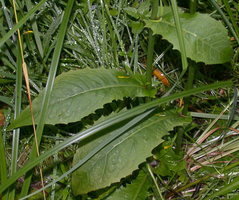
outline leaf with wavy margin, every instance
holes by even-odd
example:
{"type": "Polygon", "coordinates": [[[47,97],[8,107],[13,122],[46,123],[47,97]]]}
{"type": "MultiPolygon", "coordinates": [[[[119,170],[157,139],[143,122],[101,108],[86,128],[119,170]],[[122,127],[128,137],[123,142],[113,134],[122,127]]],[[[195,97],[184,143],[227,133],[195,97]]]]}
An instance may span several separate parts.
{"type": "MultiPolygon", "coordinates": [[[[94,156],[85,164],[73,173],[72,178],[72,187],[75,195],[84,194],[88,193],[88,192],[103,188],[120,181],[120,179],[129,175],[135,170],[137,169],[139,164],[145,161],[147,157],[151,156],[151,150],[164,141],[162,137],[168,134],[174,127],[189,123],[191,119],[187,117],[183,117],[172,111],[154,115],[130,130],[112,142],[94,156]]],[[[74,165],[86,155],[95,147],[115,132],[111,132],[91,141],[78,149],[74,157],[73,164],[74,165]]]]}
{"type": "MultiPolygon", "coordinates": [[[[226,29],[221,22],[214,19],[207,14],[194,13],[194,15],[186,13],[182,13],[180,10],[180,20],[182,27],[183,31],[187,57],[188,57],[197,62],[203,62],[207,64],[218,64],[222,63],[229,62],[233,54],[233,52],[226,29]]],[[[165,9],[166,13],[158,20],[145,20],[146,27],[151,28],[154,34],[162,35],[163,39],[165,39],[172,43],[174,49],[180,50],[179,45],[176,28],[173,15],[170,9],[165,9]]]]}
{"type": "MultiPolygon", "coordinates": [[[[103,68],[95,69],[86,68],[85,69],[70,71],[62,74],[57,77],[54,84],[49,105],[48,114],[46,120],[46,124],[65,124],[78,121],[84,117],[92,113],[96,110],[103,107],[103,105],[112,101],[113,100],[122,99],[125,97],[136,97],[149,96],[153,97],[156,93],[155,89],[147,89],[145,85],[145,79],[143,75],[138,74],[129,76],[122,72],[116,70],[103,68]]],[[[27,107],[20,115],[17,119],[13,121],[9,128],[10,129],[22,126],[32,125],[29,107],[27,107]]],[[[38,97],[33,102],[34,115],[36,122],[38,121],[39,113],[40,112],[43,93],[40,93],[38,97]]]]}
{"type": "Polygon", "coordinates": [[[148,190],[151,185],[150,186],[150,182],[151,184],[150,177],[142,170],[141,169],[137,177],[131,183],[126,185],[126,187],[122,186],[118,189],[117,189],[105,200],[145,200],[149,195],[149,194],[148,190]]]}

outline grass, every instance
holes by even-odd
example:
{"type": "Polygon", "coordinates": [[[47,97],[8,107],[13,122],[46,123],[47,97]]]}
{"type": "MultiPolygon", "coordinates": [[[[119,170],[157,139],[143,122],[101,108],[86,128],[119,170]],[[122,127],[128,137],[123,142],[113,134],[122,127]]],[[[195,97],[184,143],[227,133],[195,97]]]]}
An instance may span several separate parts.
{"type": "MultiPolygon", "coordinates": [[[[42,0],[35,4],[29,0],[16,4],[19,22],[15,23],[13,4],[2,0],[1,5],[9,8],[2,10],[0,17],[0,34],[1,60],[0,79],[5,81],[0,83],[1,90],[0,95],[0,111],[5,114],[5,124],[1,127],[0,144],[0,199],[24,199],[29,198],[38,193],[39,200],[43,198],[41,191],[46,190],[46,199],[94,199],[108,192],[110,193],[122,185],[130,185],[135,176],[130,177],[124,184],[125,180],[110,187],[75,198],[69,186],[71,182],[71,174],[116,138],[121,136],[125,131],[137,125],[143,119],[149,116],[154,108],[181,110],[184,115],[192,113],[193,123],[185,127],[181,127],[179,140],[175,137],[177,130],[169,134],[165,140],[171,144],[173,151],[176,145],[179,153],[187,164],[181,172],[173,171],[171,175],[163,176],[155,169],[166,163],[160,163],[155,167],[150,166],[150,161],[147,165],[152,182],[150,186],[148,200],[159,196],[163,199],[191,198],[198,199],[222,198],[231,197],[238,189],[239,182],[235,175],[238,171],[238,114],[236,109],[238,96],[236,90],[224,89],[233,86],[231,81],[211,83],[222,79],[216,72],[219,67],[225,74],[230,68],[234,76],[238,76],[238,62],[237,55],[239,42],[238,29],[238,8],[233,1],[222,0],[221,4],[214,1],[210,4],[191,1],[190,8],[181,1],[171,0],[181,52],[173,51],[171,44],[163,40],[158,36],[153,36],[151,30],[139,28],[144,16],[135,19],[126,12],[125,8],[130,6],[139,9],[140,5],[135,1],[120,0],[111,2],[105,1],[89,1],[77,2],[73,0],[55,2],[42,0]],[[158,98],[153,100],[149,98],[127,99],[115,102],[78,122],[67,125],[45,125],[45,122],[55,78],[59,74],[71,70],[86,68],[114,68],[129,74],[139,72],[146,75],[151,87],[151,81],[158,90],[158,98]],[[187,59],[182,29],[177,9],[177,3],[192,13],[198,10],[208,13],[212,13],[220,19],[228,29],[234,47],[234,58],[231,63],[208,66],[202,63],[195,63],[187,59]],[[27,87],[23,83],[22,58],[16,33],[19,28],[21,32],[24,57],[29,73],[30,93],[33,99],[44,87],[44,96],[37,125],[36,132],[40,155],[36,155],[36,140],[34,140],[32,127],[23,127],[8,132],[7,128],[11,120],[15,119],[28,104],[27,87]],[[71,166],[74,153],[79,146],[79,141],[87,141],[101,131],[127,121],[114,135],[95,148],[82,160],[75,166],[71,166]],[[156,80],[151,78],[152,63],[163,72],[171,83],[172,87],[168,88],[156,80]],[[96,118],[115,110],[126,109],[127,106],[131,108],[100,123],[92,126],[96,118]],[[42,165],[44,186],[41,186],[41,180],[39,172],[33,170],[42,165]],[[180,102],[183,98],[186,105],[182,107],[180,102]],[[24,184],[20,181],[26,173],[24,184]],[[20,160],[24,163],[20,169],[20,160]],[[53,176],[57,178],[48,182],[53,176]]],[[[158,2],[154,1],[153,7],[155,12],[151,17],[157,19],[158,2]]],[[[231,79],[231,75],[225,75],[225,81],[231,79]]],[[[157,151],[162,151],[162,147],[158,146],[157,151]]],[[[167,4],[167,1],[160,1],[161,4],[167,4]]]]}

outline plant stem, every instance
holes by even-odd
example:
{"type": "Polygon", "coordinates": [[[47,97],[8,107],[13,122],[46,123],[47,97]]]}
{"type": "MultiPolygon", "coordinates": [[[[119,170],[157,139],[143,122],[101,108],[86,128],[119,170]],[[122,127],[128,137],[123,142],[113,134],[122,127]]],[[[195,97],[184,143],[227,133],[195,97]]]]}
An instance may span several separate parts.
{"type": "MultiPolygon", "coordinates": [[[[194,77],[196,68],[196,64],[192,61],[191,60],[188,71],[188,76],[187,81],[185,87],[186,90],[191,89],[193,86],[194,77]]],[[[190,101],[190,98],[184,98],[184,107],[182,113],[184,115],[186,115],[187,114],[190,101]]]]}
{"type": "Polygon", "coordinates": [[[223,0],[223,2],[225,6],[226,10],[228,14],[233,27],[235,31],[237,36],[239,37],[239,26],[237,24],[235,17],[233,16],[232,9],[230,7],[228,0],[223,0]]]}
{"type": "MultiPolygon", "coordinates": [[[[154,48],[155,42],[155,36],[153,36],[153,32],[150,28],[149,31],[149,38],[148,43],[147,60],[146,77],[147,77],[148,87],[150,88],[152,84],[152,77],[153,65],[152,67],[153,61],[154,48]]],[[[151,19],[155,19],[157,18],[159,2],[158,0],[151,0],[152,13],[151,14],[151,19]]]]}
{"type": "MultiPolygon", "coordinates": [[[[2,131],[0,131],[0,163],[1,161],[0,170],[0,182],[3,183],[7,181],[7,177],[8,173],[7,170],[6,155],[5,148],[6,150],[4,143],[2,135],[2,131]]],[[[4,192],[2,194],[2,199],[5,200],[7,199],[7,194],[8,193],[4,192]]]]}
{"type": "MultiPolygon", "coordinates": [[[[185,87],[186,91],[187,90],[191,89],[193,85],[193,83],[195,72],[196,66],[193,65],[191,61],[190,63],[188,73],[188,77],[185,87]]],[[[183,137],[184,133],[184,129],[183,127],[179,127],[178,130],[176,141],[176,151],[178,154],[181,150],[183,137]]],[[[189,105],[190,103],[190,98],[186,97],[188,98],[184,98],[184,107],[182,111],[182,114],[185,115],[187,114],[189,105]]]]}
{"type": "Polygon", "coordinates": [[[196,0],[191,0],[190,3],[190,13],[193,14],[196,12],[197,5],[198,1],[196,0]]]}
{"type": "Polygon", "coordinates": [[[181,54],[182,70],[181,74],[179,79],[181,79],[187,70],[188,66],[186,51],[186,49],[184,39],[184,34],[180,20],[180,18],[178,10],[177,1],[175,0],[171,0],[171,6],[173,14],[175,26],[176,26],[177,36],[179,44],[181,54]]]}
{"type": "Polygon", "coordinates": [[[165,200],[160,189],[156,179],[153,173],[149,164],[147,164],[147,168],[151,176],[151,178],[152,178],[156,188],[161,199],[161,200],[165,200]]]}
{"type": "MultiPolygon", "coordinates": [[[[195,72],[196,65],[192,60],[189,65],[187,83],[186,81],[185,87],[184,89],[188,90],[192,88],[193,87],[193,83],[195,72]]],[[[181,150],[183,137],[184,133],[184,128],[179,126],[176,141],[176,151],[178,154],[181,150]]],[[[190,103],[190,98],[186,97],[188,98],[184,98],[184,107],[182,111],[182,114],[185,115],[187,114],[189,105],[190,103]]],[[[190,13],[193,14],[196,12],[197,0],[191,0],[190,3],[190,13]]]]}

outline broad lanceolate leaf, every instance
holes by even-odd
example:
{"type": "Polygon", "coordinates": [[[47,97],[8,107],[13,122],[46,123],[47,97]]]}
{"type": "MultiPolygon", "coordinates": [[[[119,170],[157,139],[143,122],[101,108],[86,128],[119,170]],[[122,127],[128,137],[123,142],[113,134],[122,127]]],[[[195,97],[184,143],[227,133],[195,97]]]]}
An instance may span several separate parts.
{"type": "MultiPolygon", "coordinates": [[[[49,106],[46,124],[55,124],[62,123],[64,124],[78,121],[82,118],[92,113],[97,109],[102,108],[104,104],[111,102],[112,100],[119,99],[126,97],[154,96],[155,90],[146,89],[144,82],[144,77],[140,75],[127,76],[122,72],[110,69],[92,69],[86,68],[86,69],[71,71],[62,74],[57,77],[54,85],[49,106]]],[[[11,124],[9,128],[13,128],[32,124],[29,107],[27,107],[15,121],[11,124]]],[[[41,93],[33,102],[34,115],[37,123],[38,119],[43,95],[41,93]]]]}
{"type": "Polygon", "coordinates": [[[121,186],[121,187],[111,194],[107,199],[108,200],[145,200],[148,196],[148,190],[150,186],[150,177],[142,170],[141,170],[135,180],[132,181],[132,183],[126,185],[126,187],[121,186]]]}
{"type": "MultiPolygon", "coordinates": [[[[189,122],[189,118],[179,116],[179,115],[172,112],[165,112],[167,113],[157,114],[149,118],[137,126],[133,128],[112,142],[93,157],[73,174],[72,179],[72,186],[74,194],[83,194],[108,186],[113,183],[118,182],[124,177],[130,175],[133,171],[137,169],[139,164],[145,161],[146,158],[150,156],[153,149],[163,141],[161,137],[165,135],[176,126],[182,125],[189,122]]],[[[74,165],[86,155],[95,147],[115,132],[111,132],[92,141],[79,148],[75,154],[73,163],[74,165]]]]}
{"type": "MultiPolygon", "coordinates": [[[[197,62],[203,62],[207,64],[215,64],[224,63],[230,61],[231,57],[233,53],[232,48],[229,41],[226,28],[224,27],[222,23],[214,19],[207,14],[201,14],[197,13],[193,15],[180,12],[180,20],[182,27],[185,41],[186,51],[187,57],[188,57],[197,62]]],[[[175,49],[180,50],[179,45],[176,29],[172,12],[167,9],[167,13],[158,20],[145,20],[146,27],[151,28],[154,34],[160,34],[165,39],[172,43],[175,49]]]]}

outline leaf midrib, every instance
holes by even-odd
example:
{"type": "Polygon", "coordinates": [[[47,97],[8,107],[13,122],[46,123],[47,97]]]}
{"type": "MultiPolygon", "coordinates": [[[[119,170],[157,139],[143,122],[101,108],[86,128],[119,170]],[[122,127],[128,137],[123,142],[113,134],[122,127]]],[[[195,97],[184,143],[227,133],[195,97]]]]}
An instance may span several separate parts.
{"type": "MultiPolygon", "coordinates": [[[[138,129],[130,134],[122,140],[117,143],[118,144],[113,145],[111,149],[108,149],[110,150],[106,152],[105,156],[102,157],[105,157],[104,161],[105,163],[108,158],[108,154],[115,148],[129,138],[133,136],[139,132],[140,131],[152,125],[152,124],[159,123],[159,121],[165,120],[169,119],[169,116],[167,116],[163,118],[160,118],[138,129]]],[[[101,181],[102,179],[103,181],[103,177],[105,177],[105,173],[102,173],[101,181]]],[[[170,130],[166,129],[167,132],[170,130]]]]}
{"type": "Polygon", "coordinates": [[[117,88],[129,87],[134,88],[141,88],[146,89],[142,86],[138,85],[132,85],[126,84],[128,85],[111,85],[104,87],[100,87],[92,89],[86,90],[76,94],[69,96],[65,97],[67,98],[58,99],[58,101],[55,101],[50,104],[53,104],[58,103],[63,101],[67,101],[68,99],[77,97],[78,96],[82,95],[86,93],[94,92],[98,90],[102,90],[107,89],[114,88],[118,89],[117,88]]]}

